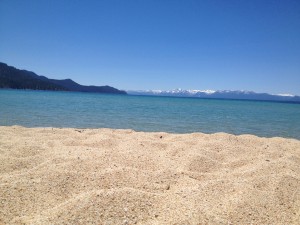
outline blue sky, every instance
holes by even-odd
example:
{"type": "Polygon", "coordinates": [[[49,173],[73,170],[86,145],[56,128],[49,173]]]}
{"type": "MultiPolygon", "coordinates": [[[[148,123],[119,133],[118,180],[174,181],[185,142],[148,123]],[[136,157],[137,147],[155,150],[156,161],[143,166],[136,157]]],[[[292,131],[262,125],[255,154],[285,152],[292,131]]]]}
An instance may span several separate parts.
{"type": "Polygon", "coordinates": [[[58,79],[70,78],[82,84],[109,85],[125,90],[159,89],[167,90],[176,88],[191,89],[238,90],[250,90],[259,92],[300,94],[300,0],[294,0],[230,0],[226,1],[222,0],[134,0],[81,1],[73,0],[66,1],[60,0],[0,0],[0,61],[19,68],[31,70],[38,74],[58,79]]]}

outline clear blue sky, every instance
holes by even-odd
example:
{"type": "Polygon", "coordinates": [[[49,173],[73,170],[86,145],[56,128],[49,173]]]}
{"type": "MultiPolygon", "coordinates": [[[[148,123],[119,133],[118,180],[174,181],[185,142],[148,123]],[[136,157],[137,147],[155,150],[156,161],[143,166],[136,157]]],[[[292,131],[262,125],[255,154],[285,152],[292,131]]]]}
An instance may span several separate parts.
{"type": "Polygon", "coordinates": [[[259,92],[300,94],[300,0],[196,0],[109,0],[105,1],[51,0],[0,0],[0,61],[16,67],[33,71],[51,78],[70,78],[82,84],[109,85],[125,90],[159,89],[167,90],[177,88],[190,89],[251,90],[259,92]]]}

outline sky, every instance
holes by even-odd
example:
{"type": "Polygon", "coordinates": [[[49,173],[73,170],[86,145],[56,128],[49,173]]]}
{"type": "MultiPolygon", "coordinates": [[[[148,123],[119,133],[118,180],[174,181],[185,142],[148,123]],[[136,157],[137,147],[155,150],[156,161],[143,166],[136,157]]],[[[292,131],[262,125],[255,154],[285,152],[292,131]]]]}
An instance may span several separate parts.
{"type": "Polygon", "coordinates": [[[74,0],[0,0],[0,61],[21,69],[26,69],[47,77],[57,79],[70,78],[81,84],[92,85],[108,85],[125,90],[144,90],[153,89],[168,90],[178,88],[186,89],[241,90],[279,94],[287,93],[300,95],[300,0],[294,0],[179,0],[88,0],[84,1],[74,0]]]}

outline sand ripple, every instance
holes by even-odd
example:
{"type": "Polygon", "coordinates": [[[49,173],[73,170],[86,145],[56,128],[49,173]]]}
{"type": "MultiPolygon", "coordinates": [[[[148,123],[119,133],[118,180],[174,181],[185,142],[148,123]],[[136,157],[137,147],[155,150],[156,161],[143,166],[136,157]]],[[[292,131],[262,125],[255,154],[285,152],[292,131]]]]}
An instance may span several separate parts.
{"type": "Polygon", "coordinates": [[[11,127],[0,127],[0,224],[300,224],[300,141],[280,138],[260,138],[250,135],[237,136],[221,133],[209,135],[197,133],[193,134],[176,134],[135,132],[131,130],[89,129],[26,128],[15,126],[11,127]]]}

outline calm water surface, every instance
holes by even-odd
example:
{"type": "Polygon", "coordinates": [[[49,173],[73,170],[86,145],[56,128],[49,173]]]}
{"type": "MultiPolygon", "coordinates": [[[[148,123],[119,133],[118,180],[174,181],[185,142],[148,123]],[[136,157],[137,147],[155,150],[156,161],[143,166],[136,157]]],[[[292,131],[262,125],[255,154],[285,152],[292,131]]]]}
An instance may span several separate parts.
{"type": "Polygon", "coordinates": [[[130,96],[87,93],[63,92],[33,91],[13,90],[0,90],[0,126],[20,125],[27,127],[65,127],[88,128],[118,128],[133,129],[139,131],[162,131],[179,133],[200,132],[208,133],[223,132],[234,134],[253,134],[258,136],[271,137],[278,136],[295,138],[300,139],[300,104],[294,104],[273,102],[230,100],[218,100],[191,98],[156,97],[142,96],[130,96]]]}

